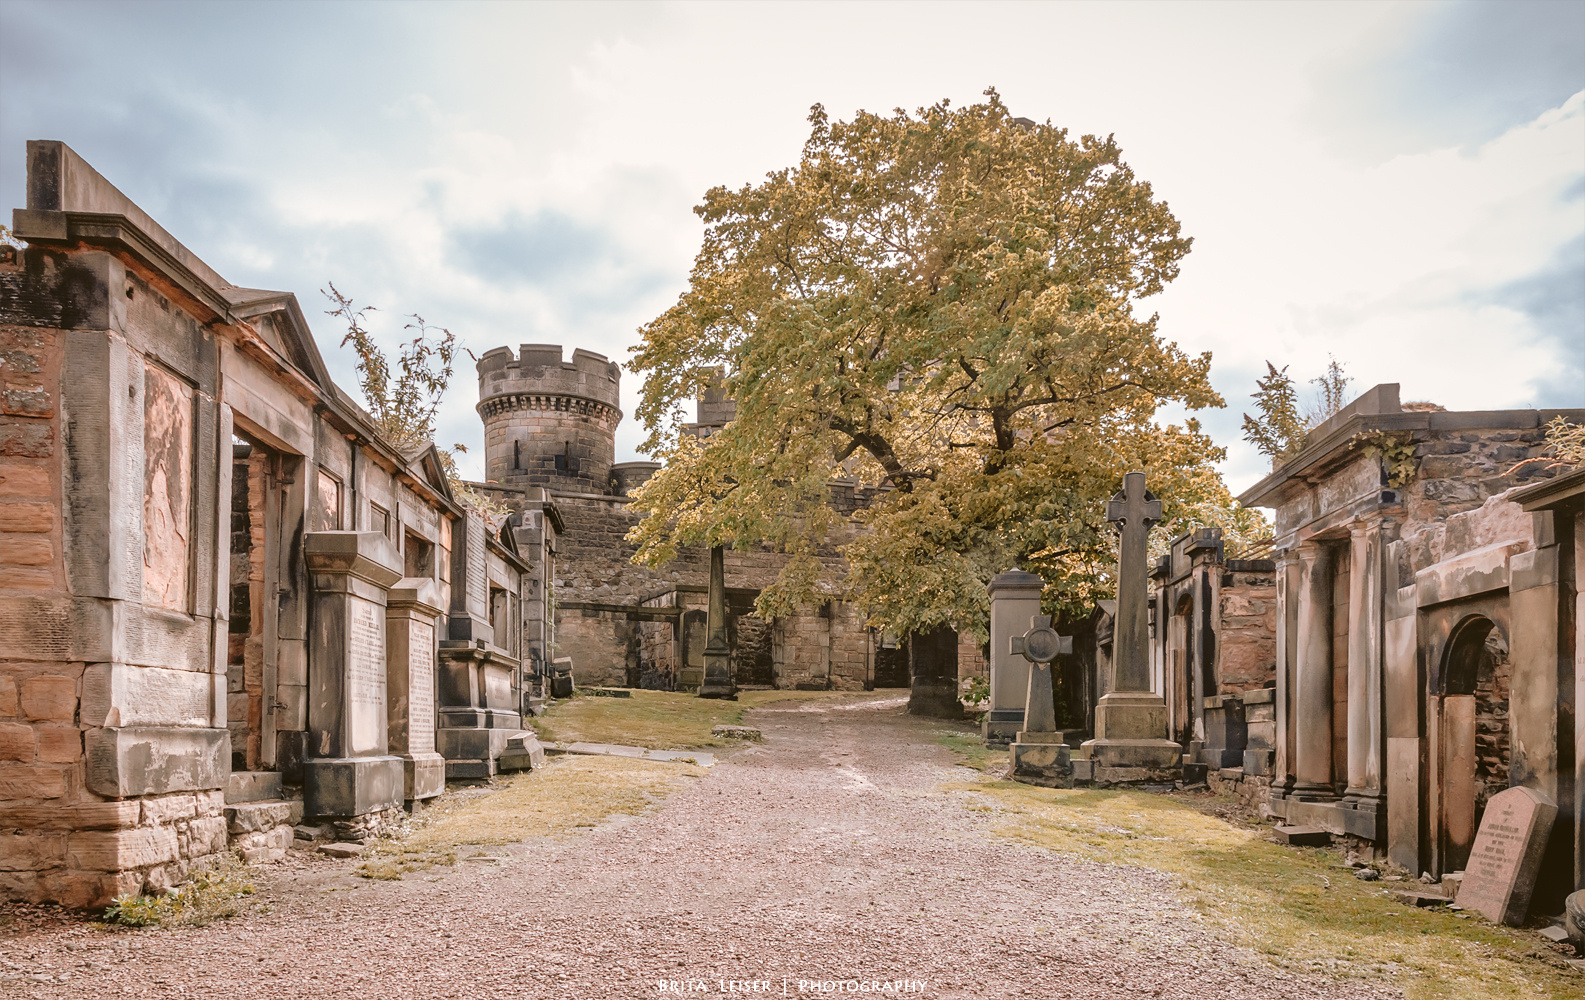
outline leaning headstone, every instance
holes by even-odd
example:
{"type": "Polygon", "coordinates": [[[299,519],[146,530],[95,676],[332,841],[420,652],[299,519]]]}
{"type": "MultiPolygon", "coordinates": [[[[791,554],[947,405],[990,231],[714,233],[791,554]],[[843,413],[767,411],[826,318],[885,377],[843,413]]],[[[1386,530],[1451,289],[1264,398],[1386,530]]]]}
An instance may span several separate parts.
{"type": "Polygon", "coordinates": [[[1065,734],[1056,728],[1052,664],[1058,656],[1072,654],[1072,637],[1058,635],[1050,626],[1050,616],[1033,616],[1028,632],[1011,640],[1011,651],[1030,661],[1023,729],[1019,731],[1010,749],[1010,776],[1014,781],[1048,787],[1073,787],[1073,770],[1069,748],[1064,745],[1065,734]]]}
{"type": "Polygon", "coordinates": [[[1521,785],[1492,796],[1487,803],[1458,894],[1458,903],[1465,908],[1479,912],[1494,922],[1518,926],[1525,919],[1544,851],[1557,811],[1555,803],[1544,793],[1521,785]]]}

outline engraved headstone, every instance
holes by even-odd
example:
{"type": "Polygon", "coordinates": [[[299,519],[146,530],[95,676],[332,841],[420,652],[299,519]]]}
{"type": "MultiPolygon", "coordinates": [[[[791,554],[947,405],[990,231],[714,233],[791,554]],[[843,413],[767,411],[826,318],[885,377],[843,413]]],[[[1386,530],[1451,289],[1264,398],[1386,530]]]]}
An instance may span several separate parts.
{"type": "Polygon", "coordinates": [[[1555,803],[1543,792],[1520,785],[1492,797],[1487,803],[1458,894],[1458,904],[1483,914],[1494,922],[1519,926],[1525,919],[1545,848],[1557,811],[1555,803]]]}
{"type": "Polygon", "coordinates": [[[436,620],[440,616],[443,600],[439,585],[432,579],[415,577],[402,579],[390,591],[386,611],[387,633],[387,704],[390,751],[402,759],[404,770],[404,798],[411,801],[433,797],[444,790],[445,758],[436,751],[436,620]]]}
{"type": "Polygon", "coordinates": [[[313,602],[309,640],[308,760],[304,763],[305,813],[310,816],[352,818],[401,806],[403,795],[402,762],[388,753],[386,613],[388,589],[400,579],[400,558],[391,542],[379,532],[327,531],[304,534],[303,555],[311,575],[313,602]]]}

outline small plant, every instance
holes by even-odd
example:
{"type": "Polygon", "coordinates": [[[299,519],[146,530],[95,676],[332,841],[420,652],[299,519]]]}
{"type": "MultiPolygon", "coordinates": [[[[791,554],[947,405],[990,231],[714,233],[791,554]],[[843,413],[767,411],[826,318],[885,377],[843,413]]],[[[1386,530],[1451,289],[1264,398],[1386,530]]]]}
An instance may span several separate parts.
{"type": "Polygon", "coordinates": [[[1365,438],[1365,454],[1379,458],[1386,474],[1387,486],[1393,489],[1400,489],[1413,480],[1418,467],[1415,444],[1406,437],[1398,436],[1384,432],[1379,432],[1365,438]]]}
{"type": "Polygon", "coordinates": [[[202,926],[214,920],[232,917],[242,912],[242,898],[255,894],[255,886],[245,878],[240,863],[233,863],[195,873],[187,883],[170,889],[162,895],[148,896],[130,893],[118,896],[104,912],[104,923],[128,927],[163,926],[202,926]]]}
{"type": "Polygon", "coordinates": [[[963,702],[971,708],[987,702],[989,698],[989,682],[987,677],[977,676],[968,679],[962,698],[963,702]]]}
{"type": "Polygon", "coordinates": [[[1521,460],[1503,474],[1508,475],[1528,464],[1551,460],[1544,468],[1551,470],[1578,467],[1585,464],[1585,425],[1571,423],[1560,414],[1546,425],[1545,436],[1545,449],[1549,453],[1521,460]]]}
{"type": "Polygon", "coordinates": [[[1257,391],[1251,395],[1261,416],[1243,415],[1243,437],[1276,464],[1300,449],[1307,428],[1298,408],[1297,395],[1293,380],[1287,373],[1287,365],[1280,370],[1268,361],[1268,376],[1257,380],[1257,391]]]}

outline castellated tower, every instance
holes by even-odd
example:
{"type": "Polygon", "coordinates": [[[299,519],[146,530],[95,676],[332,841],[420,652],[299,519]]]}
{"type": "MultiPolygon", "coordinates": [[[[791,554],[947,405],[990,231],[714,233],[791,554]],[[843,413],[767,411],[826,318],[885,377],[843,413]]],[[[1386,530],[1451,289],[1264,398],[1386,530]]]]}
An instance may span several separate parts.
{"type": "Polygon", "coordinates": [[[610,493],[610,476],[615,453],[614,433],[622,415],[618,407],[620,367],[601,355],[581,349],[574,350],[571,362],[563,361],[560,345],[524,344],[516,358],[506,346],[491,350],[478,361],[480,403],[477,407],[485,428],[486,479],[508,485],[539,486],[562,491],[601,494],[610,493]]]}

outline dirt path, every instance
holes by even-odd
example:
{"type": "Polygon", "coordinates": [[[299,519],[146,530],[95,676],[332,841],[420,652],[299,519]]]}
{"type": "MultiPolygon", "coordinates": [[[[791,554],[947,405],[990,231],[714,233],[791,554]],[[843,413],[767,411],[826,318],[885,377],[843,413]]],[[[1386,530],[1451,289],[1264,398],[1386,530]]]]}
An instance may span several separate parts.
{"type": "Polygon", "coordinates": [[[856,992],[936,998],[1260,998],[1398,996],[1378,984],[1297,979],[1266,967],[1253,955],[1217,941],[1174,897],[1165,875],[1074,860],[989,838],[987,818],[938,786],[970,777],[935,740],[941,726],[901,715],[899,702],[760,709],[750,721],[766,730],[767,744],[742,750],[651,816],[612,823],[577,838],[498,850],[499,860],[462,862],[452,872],[379,883],[350,878],[351,862],[290,861],[258,880],[270,914],[188,930],[106,933],[78,926],[0,939],[6,973],[58,977],[51,984],[10,979],[15,995],[75,997],[493,997],[555,1000],[721,995],[723,985],[754,995],[847,995],[856,992]],[[903,979],[916,984],[915,993],[894,991],[903,979]]]}

